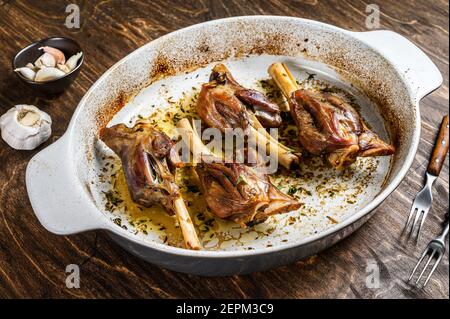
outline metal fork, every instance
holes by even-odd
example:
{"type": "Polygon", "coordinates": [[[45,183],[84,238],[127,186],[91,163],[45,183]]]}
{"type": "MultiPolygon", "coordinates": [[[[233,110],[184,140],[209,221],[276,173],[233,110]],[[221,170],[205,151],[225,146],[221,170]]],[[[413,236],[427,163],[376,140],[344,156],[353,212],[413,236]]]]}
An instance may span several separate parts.
{"type": "Polygon", "coordinates": [[[433,197],[432,194],[432,185],[437,178],[443,166],[447,152],[449,148],[449,118],[447,114],[443,119],[440,128],[439,134],[434,147],[431,159],[426,172],[426,184],[422,190],[417,194],[414,201],[406,224],[403,230],[402,234],[409,230],[408,238],[410,238],[415,231],[416,225],[418,225],[416,233],[416,240],[418,239],[419,235],[432,204],[433,197]]]}
{"type": "Polygon", "coordinates": [[[417,279],[415,283],[417,286],[433,258],[437,259],[427,277],[422,287],[425,287],[437,267],[441,261],[445,253],[445,239],[449,231],[449,223],[448,219],[447,219],[445,228],[441,235],[432,240],[427,246],[418,262],[414,268],[407,282],[411,282],[412,278],[413,278],[415,273],[419,266],[427,255],[431,255],[428,260],[417,279]]]}

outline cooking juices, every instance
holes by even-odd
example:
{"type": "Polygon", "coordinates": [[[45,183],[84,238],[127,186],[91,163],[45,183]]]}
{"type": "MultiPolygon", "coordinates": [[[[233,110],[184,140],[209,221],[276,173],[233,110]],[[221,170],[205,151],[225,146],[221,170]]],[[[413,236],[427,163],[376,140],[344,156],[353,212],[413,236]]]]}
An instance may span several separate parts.
{"type": "MultiPolygon", "coordinates": [[[[296,198],[304,204],[299,210],[285,214],[272,216],[264,222],[253,227],[244,229],[233,222],[221,219],[209,212],[192,168],[188,167],[177,170],[176,179],[204,249],[223,250],[238,248],[253,249],[252,242],[257,240],[269,247],[275,244],[273,238],[279,235],[280,241],[286,242],[283,236],[292,231],[298,232],[300,236],[308,236],[333,225],[342,220],[349,211],[356,209],[364,203],[359,202],[359,197],[374,180],[378,173],[379,158],[360,158],[346,170],[338,171],[329,166],[323,158],[303,156],[298,170],[287,170],[281,167],[275,174],[270,175],[271,182],[283,192],[296,198]]],[[[106,161],[105,178],[109,178],[111,189],[105,192],[106,209],[114,214],[113,220],[120,226],[144,234],[156,234],[162,243],[183,248],[183,237],[175,216],[170,216],[162,207],[156,206],[145,208],[134,203],[130,196],[120,162],[117,158],[112,157],[106,161]]],[[[183,98],[177,101],[168,98],[170,107],[157,109],[148,117],[154,127],[171,136],[178,121],[185,117],[198,119],[195,109],[199,88],[193,87],[191,91],[183,93],[183,98]]],[[[279,130],[279,142],[298,150],[297,129],[288,112],[282,112],[283,123],[279,130]]],[[[309,75],[304,81],[297,83],[302,87],[317,90],[331,91],[353,102],[353,97],[314,78],[314,75],[309,75]]],[[[271,80],[262,80],[255,83],[255,88],[265,93],[270,99],[283,107],[284,99],[271,80]]]]}

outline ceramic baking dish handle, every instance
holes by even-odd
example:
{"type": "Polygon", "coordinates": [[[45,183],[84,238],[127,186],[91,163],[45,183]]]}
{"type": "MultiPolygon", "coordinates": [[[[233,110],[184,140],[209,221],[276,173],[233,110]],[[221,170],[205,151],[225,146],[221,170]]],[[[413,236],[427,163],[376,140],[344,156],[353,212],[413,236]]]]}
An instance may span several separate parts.
{"type": "Polygon", "coordinates": [[[436,66],[425,53],[414,44],[403,36],[391,31],[370,31],[372,32],[351,33],[355,36],[376,50],[392,63],[409,85],[411,92],[414,96],[417,102],[425,96],[439,87],[443,81],[442,75],[436,66]]]}
{"type": "Polygon", "coordinates": [[[75,168],[71,166],[73,162],[67,158],[69,153],[67,136],[65,135],[57,141],[34,156],[30,161],[27,167],[26,174],[26,185],[29,198],[35,214],[42,225],[52,233],[64,235],[71,234],[94,229],[100,229],[105,228],[103,218],[99,215],[97,210],[88,196],[86,190],[82,188],[77,176],[75,176],[75,168]]]}

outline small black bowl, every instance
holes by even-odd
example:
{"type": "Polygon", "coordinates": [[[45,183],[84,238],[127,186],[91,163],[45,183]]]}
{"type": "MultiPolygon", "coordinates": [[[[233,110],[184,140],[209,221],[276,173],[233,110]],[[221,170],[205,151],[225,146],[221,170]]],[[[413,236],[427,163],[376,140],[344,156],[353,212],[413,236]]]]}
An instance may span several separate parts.
{"type": "MultiPolygon", "coordinates": [[[[82,51],[82,50],[78,43],[71,39],[62,37],[53,37],[30,44],[15,55],[12,62],[13,70],[24,66],[28,63],[34,63],[44,52],[38,48],[45,46],[50,46],[59,49],[65,54],[66,60],[77,53],[82,51]]],[[[20,79],[28,85],[39,92],[50,94],[57,94],[63,92],[75,79],[79,73],[84,60],[84,53],[79,60],[76,67],[72,71],[60,78],[44,82],[35,82],[26,78],[17,72],[15,72],[20,79]]]]}

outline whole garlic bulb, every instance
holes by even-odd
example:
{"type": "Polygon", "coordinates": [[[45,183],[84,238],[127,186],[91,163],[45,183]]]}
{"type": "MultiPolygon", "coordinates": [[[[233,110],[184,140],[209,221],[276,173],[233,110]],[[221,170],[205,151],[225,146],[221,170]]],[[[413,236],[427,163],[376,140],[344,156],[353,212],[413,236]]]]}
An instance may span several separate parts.
{"type": "Polygon", "coordinates": [[[2,139],[14,149],[23,150],[32,150],[47,140],[51,134],[51,126],[52,122],[50,116],[33,105],[16,105],[0,117],[0,126],[2,139]]]}

